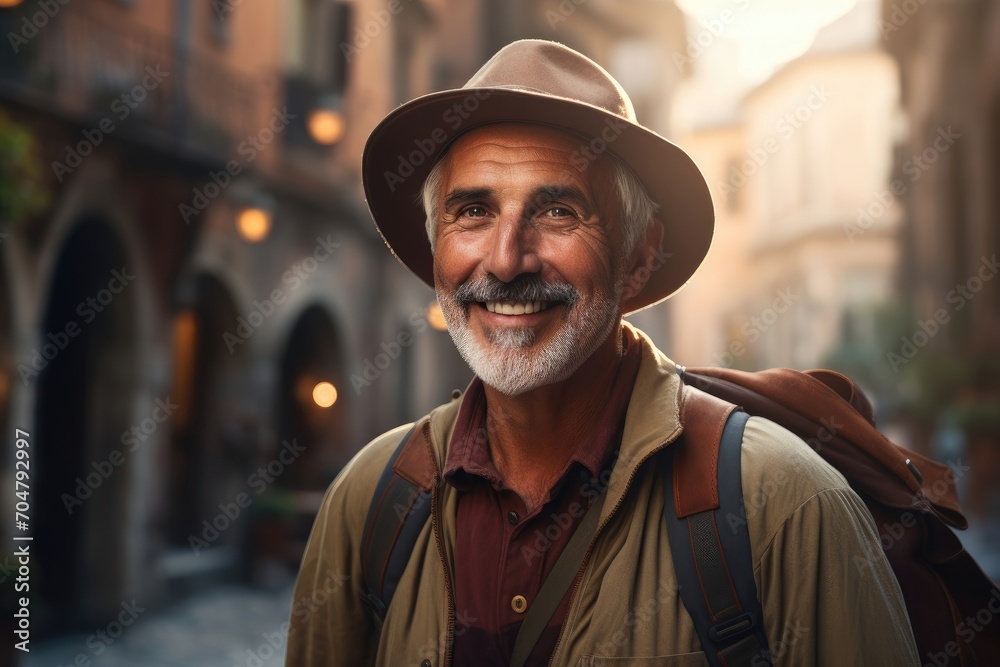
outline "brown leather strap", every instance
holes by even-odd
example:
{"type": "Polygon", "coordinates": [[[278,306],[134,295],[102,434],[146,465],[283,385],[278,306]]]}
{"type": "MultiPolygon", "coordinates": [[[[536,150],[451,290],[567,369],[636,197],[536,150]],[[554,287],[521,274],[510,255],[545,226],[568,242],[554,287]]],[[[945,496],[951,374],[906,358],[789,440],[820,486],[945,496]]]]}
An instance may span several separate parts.
{"type": "Polygon", "coordinates": [[[700,512],[714,510],[719,507],[718,481],[718,446],[728,417],[736,406],[690,386],[684,385],[681,417],[685,446],[674,449],[673,485],[677,518],[684,518],[700,512]]]}
{"type": "Polygon", "coordinates": [[[853,384],[849,387],[835,379],[833,374],[815,371],[808,374],[786,369],[773,369],[752,373],[722,368],[688,368],[683,375],[686,383],[739,405],[752,415],[764,417],[781,425],[799,436],[849,479],[854,489],[890,507],[921,512],[925,505],[952,527],[965,528],[967,523],[958,504],[953,483],[939,486],[943,493],[925,494],[928,482],[951,477],[947,466],[922,458],[895,445],[871,425],[867,414],[858,411],[857,406],[864,404],[854,394],[859,392],[853,384]],[[907,464],[907,459],[916,464],[923,478],[923,484],[907,464]]]}

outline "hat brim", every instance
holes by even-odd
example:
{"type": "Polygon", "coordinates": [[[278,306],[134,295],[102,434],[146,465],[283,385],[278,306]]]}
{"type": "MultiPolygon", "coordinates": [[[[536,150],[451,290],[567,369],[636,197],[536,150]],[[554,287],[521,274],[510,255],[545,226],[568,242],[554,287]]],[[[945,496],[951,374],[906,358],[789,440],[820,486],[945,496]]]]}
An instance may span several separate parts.
{"type": "Polygon", "coordinates": [[[585,160],[608,151],[614,153],[633,169],[659,207],[658,216],[664,227],[663,251],[650,267],[650,278],[642,291],[623,305],[626,314],[665,300],[686,284],[708,253],[714,233],[714,209],[709,189],[698,167],[683,150],[652,131],[598,107],[536,91],[517,88],[469,88],[432,93],[409,102],[388,114],[370,134],[362,160],[362,178],[367,203],[378,231],[395,257],[433,289],[433,258],[426,232],[421,190],[428,173],[451,142],[460,135],[476,127],[499,122],[526,122],[550,126],[594,139],[582,141],[580,156],[585,160]]]}

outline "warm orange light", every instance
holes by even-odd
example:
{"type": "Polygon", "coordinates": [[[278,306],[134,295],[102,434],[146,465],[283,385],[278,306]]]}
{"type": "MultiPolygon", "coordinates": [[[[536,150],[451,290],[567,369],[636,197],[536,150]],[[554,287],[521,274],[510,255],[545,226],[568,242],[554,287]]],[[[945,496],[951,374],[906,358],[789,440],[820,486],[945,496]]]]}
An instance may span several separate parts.
{"type": "Polygon", "coordinates": [[[0,0],[0,8],[7,8],[16,6],[22,3],[22,0],[0,0]]]}
{"type": "Polygon", "coordinates": [[[196,351],[198,343],[199,326],[197,317],[193,311],[188,309],[178,313],[173,322],[173,388],[170,397],[179,405],[172,418],[172,423],[182,430],[188,423],[195,390],[196,366],[196,351]]]}
{"type": "Polygon", "coordinates": [[[308,119],[308,130],[311,137],[318,145],[329,146],[335,144],[342,138],[345,130],[345,123],[342,115],[334,110],[320,108],[311,112],[308,119]]]}
{"type": "Polygon", "coordinates": [[[432,328],[441,331],[447,330],[447,325],[440,305],[436,300],[429,305],[427,314],[428,320],[432,328]]]}
{"type": "Polygon", "coordinates": [[[319,407],[326,408],[330,407],[337,401],[338,393],[334,385],[329,382],[324,381],[316,384],[313,389],[312,396],[314,401],[319,407]]]}
{"type": "Polygon", "coordinates": [[[254,243],[261,241],[268,235],[271,227],[271,215],[266,211],[259,208],[245,208],[239,214],[237,220],[237,228],[240,234],[246,241],[254,243]]]}

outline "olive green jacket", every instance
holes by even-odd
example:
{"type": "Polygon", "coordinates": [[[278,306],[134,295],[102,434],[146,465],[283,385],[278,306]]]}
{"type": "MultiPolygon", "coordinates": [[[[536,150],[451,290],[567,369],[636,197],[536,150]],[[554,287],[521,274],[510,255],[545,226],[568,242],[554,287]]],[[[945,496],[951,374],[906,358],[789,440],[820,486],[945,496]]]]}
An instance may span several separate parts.
{"type": "MultiPolygon", "coordinates": [[[[866,508],[841,475],[798,438],[768,420],[751,418],[746,427],[742,452],[742,477],[755,578],[765,617],[765,627],[775,665],[888,666],[920,665],[901,593],[881,549],[874,523],[866,508]]],[[[431,519],[421,533],[379,633],[362,604],[361,536],[376,484],[391,453],[409,426],[401,426],[375,439],[354,458],[329,487],[306,548],[292,603],[286,663],[289,667],[351,666],[421,667],[451,665],[451,642],[472,620],[468,611],[454,608],[453,572],[458,492],[440,478],[462,398],[439,407],[418,423],[427,441],[428,465],[422,473],[433,486],[431,519]]],[[[550,664],[588,667],[690,666],[707,664],[690,617],[679,598],[664,517],[663,494],[657,467],[646,463],[682,433],[679,412],[681,385],[674,365],[640,332],[635,332],[643,346],[641,364],[628,409],[619,458],[609,480],[599,528],[572,594],[572,601],[550,664]]]]}

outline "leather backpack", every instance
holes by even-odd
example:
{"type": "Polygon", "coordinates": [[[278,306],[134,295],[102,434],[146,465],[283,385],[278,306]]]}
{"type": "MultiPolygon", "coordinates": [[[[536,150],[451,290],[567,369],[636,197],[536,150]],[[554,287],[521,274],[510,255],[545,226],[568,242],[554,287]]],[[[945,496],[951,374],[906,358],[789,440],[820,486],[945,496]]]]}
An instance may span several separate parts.
{"type": "MultiPolygon", "coordinates": [[[[871,403],[851,380],[835,371],[775,369],[753,373],[717,368],[678,369],[686,385],[681,413],[684,430],[679,441],[647,464],[660,466],[665,488],[665,516],[678,582],[695,582],[680,588],[681,599],[692,618],[710,665],[763,667],[772,663],[754,580],[746,521],[730,520],[743,515],[740,457],[744,426],[751,415],[770,419],[797,435],[843,475],[868,508],[878,529],[891,532],[891,540],[882,535],[881,546],[902,590],[921,660],[940,667],[1000,665],[1000,619],[984,624],[974,621],[1000,602],[1000,591],[967,553],[952,530],[968,527],[957,500],[954,475],[949,467],[892,443],[876,429],[871,403]]],[[[414,454],[407,447],[415,440],[413,428],[403,438],[385,468],[377,486],[363,532],[362,559],[365,584],[364,601],[376,622],[381,624],[417,538],[431,512],[430,489],[399,473],[399,464],[414,454]]],[[[560,558],[549,578],[571,580],[581,565],[578,561],[560,558]]],[[[533,608],[552,608],[535,616],[542,627],[563,597],[557,591],[545,605],[536,602],[533,608]]],[[[523,628],[535,619],[524,619],[521,634],[535,636],[540,628],[523,628]]],[[[530,650],[515,648],[515,666],[530,650]]]]}

